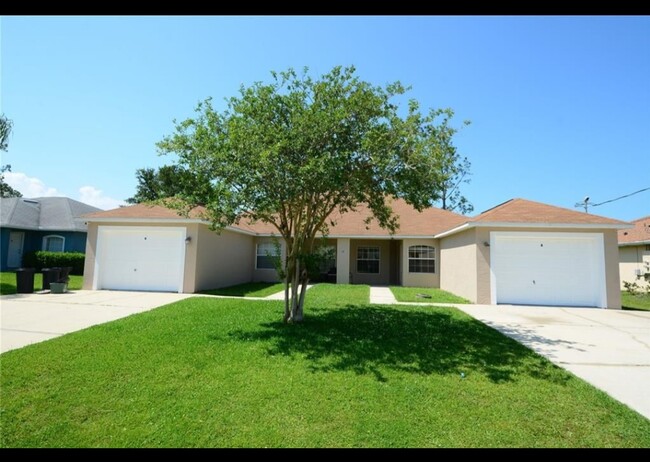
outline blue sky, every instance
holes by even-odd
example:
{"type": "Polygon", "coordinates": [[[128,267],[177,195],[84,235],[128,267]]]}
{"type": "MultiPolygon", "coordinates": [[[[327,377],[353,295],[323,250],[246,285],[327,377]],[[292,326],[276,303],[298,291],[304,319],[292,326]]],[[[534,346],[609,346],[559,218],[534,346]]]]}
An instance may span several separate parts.
{"type": "MultiPolygon", "coordinates": [[[[650,186],[650,17],[325,17],[3,17],[1,21],[1,111],[14,121],[14,132],[1,162],[13,165],[7,180],[27,195],[64,195],[110,209],[135,192],[135,169],[172,163],[173,158],[157,156],[155,143],[173,130],[172,120],[188,117],[198,101],[212,95],[218,104],[237,93],[240,85],[270,79],[269,71],[307,66],[316,74],[324,73],[335,65],[355,65],[361,77],[379,85],[398,80],[413,87],[409,95],[418,99],[423,107],[452,107],[459,121],[467,118],[473,122],[458,135],[457,146],[472,162],[472,182],[463,189],[477,213],[516,196],[571,208],[587,194],[597,203],[650,186]]],[[[627,220],[650,214],[650,190],[591,210],[595,213],[627,220]]]]}

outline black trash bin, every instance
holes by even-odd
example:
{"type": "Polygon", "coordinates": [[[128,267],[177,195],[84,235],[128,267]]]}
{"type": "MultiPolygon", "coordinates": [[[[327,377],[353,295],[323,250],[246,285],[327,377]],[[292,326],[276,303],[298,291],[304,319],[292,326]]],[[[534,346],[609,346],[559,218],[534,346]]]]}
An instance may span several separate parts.
{"type": "Polygon", "coordinates": [[[16,283],[17,293],[34,293],[34,278],[35,268],[20,268],[16,270],[16,283]]]}
{"type": "Polygon", "coordinates": [[[42,290],[50,290],[50,283],[54,282],[58,282],[60,275],[60,268],[43,268],[42,271],[43,275],[42,282],[42,290]]]}
{"type": "Polygon", "coordinates": [[[70,282],[70,271],[72,271],[72,266],[64,266],[60,267],[56,267],[51,269],[58,269],[59,271],[59,280],[57,281],[50,281],[53,282],[70,282]]]}

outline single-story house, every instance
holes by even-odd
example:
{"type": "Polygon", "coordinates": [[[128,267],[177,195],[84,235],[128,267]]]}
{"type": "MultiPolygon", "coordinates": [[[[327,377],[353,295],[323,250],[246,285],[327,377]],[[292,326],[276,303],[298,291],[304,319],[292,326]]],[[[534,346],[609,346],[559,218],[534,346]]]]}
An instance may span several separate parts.
{"type": "Polygon", "coordinates": [[[623,282],[626,281],[639,283],[640,285],[644,284],[644,279],[638,280],[637,275],[644,275],[647,271],[646,264],[650,265],[650,215],[630,222],[635,226],[631,229],[618,230],[619,257],[621,288],[624,289],[623,282]]]}
{"type": "MultiPolygon", "coordinates": [[[[433,207],[419,213],[402,200],[393,200],[390,205],[399,217],[400,227],[393,236],[373,222],[366,225],[369,210],[362,206],[355,211],[332,217],[335,221],[324,244],[333,248],[336,283],[438,287],[482,304],[511,304],[585,306],[620,308],[617,230],[632,226],[621,221],[522,199],[513,199],[471,218],[433,207]]],[[[87,215],[88,235],[83,288],[192,292],[254,281],[277,281],[278,277],[269,255],[275,254],[277,232],[272,226],[262,223],[244,223],[224,229],[220,235],[212,232],[198,214],[185,218],[164,207],[141,204],[87,215]]],[[[284,244],[280,239],[280,253],[284,256],[284,244]]]]}
{"type": "Polygon", "coordinates": [[[85,252],[87,225],[82,215],[101,211],[101,209],[64,197],[40,197],[31,199],[21,198],[0,198],[0,263],[0,270],[4,271],[21,267],[23,255],[28,252],[42,250],[62,252],[67,251],[85,252]]]}

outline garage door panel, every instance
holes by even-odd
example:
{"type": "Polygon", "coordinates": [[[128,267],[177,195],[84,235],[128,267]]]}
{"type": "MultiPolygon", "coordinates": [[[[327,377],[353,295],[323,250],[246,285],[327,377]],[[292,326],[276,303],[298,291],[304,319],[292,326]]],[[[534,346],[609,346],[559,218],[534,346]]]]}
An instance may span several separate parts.
{"type": "Polygon", "coordinates": [[[98,233],[98,244],[97,269],[98,273],[97,288],[102,289],[165,291],[182,291],[182,283],[184,268],[185,228],[181,227],[158,228],[152,227],[100,227],[98,233]]]}
{"type": "Polygon", "coordinates": [[[604,259],[602,233],[570,233],[494,232],[492,237],[491,264],[496,303],[577,306],[604,306],[603,294],[604,286],[604,259]]]}

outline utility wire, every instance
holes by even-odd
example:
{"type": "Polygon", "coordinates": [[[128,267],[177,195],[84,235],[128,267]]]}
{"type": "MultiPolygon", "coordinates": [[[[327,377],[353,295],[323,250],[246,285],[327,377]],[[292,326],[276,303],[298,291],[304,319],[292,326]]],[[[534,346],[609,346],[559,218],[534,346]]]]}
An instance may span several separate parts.
{"type": "Polygon", "coordinates": [[[616,201],[645,191],[650,190],[650,186],[646,188],[642,189],[622,196],[609,200],[599,203],[593,204],[588,204],[592,207],[599,206],[608,203],[616,201]]]}

